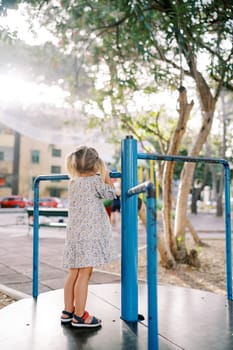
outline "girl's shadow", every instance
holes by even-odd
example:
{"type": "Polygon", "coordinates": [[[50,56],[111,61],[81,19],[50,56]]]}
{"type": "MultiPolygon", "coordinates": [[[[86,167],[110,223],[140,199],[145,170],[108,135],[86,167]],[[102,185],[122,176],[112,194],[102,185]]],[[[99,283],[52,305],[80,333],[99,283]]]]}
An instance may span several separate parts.
{"type": "Polygon", "coordinates": [[[88,343],[89,339],[96,335],[102,327],[100,326],[96,328],[75,328],[70,325],[63,325],[62,328],[63,328],[63,332],[66,337],[67,341],[67,349],[72,349],[77,346],[78,347],[76,348],[81,350],[83,345],[88,345],[88,343]]]}

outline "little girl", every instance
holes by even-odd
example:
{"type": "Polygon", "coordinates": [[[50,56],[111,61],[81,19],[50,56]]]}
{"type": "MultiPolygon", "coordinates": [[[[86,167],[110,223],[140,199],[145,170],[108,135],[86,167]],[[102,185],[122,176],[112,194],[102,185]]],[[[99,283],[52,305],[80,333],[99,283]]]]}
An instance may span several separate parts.
{"type": "Polygon", "coordinates": [[[93,267],[110,262],[116,258],[115,249],[111,233],[111,227],[109,218],[103,204],[103,199],[107,198],[111,199],[115,198],[115,192],[113,184],[105,167],[96,150],[93,148],[81,146],[67,156],[66,166],[70,179],[68,190],[69,206],[69,214],[64,252],[64,267],[69,269],[69,271],[64,286],[64,309],[61,316],[61,324],[70,323],[74,327],[97,327],[101,325],[101,321],[94,316],[90,316],[85,310],[88,291],[88,283],[92,273],[93,267]]]}

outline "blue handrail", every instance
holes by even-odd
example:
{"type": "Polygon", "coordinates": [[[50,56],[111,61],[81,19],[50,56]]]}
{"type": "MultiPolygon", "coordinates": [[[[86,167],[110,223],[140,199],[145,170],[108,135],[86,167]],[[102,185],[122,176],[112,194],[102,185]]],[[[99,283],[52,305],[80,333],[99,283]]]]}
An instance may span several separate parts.
{"type": "MultiPolygon", "coordinates": [[[[49,181],[68,180],[69,176],[66,174],[55,174],[51,175],[39,175],[34,181],[34,209],[33,242],[33,271],[32,294],[34,298],[38,298],[37,297],[39,293],[38,289],[39,271],[39,216],[39,185],[41,181],[49,181]]],[[[119,178],[121,177],[121,173],[117,172],[111,172],[110,175],[113,178],[119,178]]]]}
{"type": "Polygon", "coordinates": [[[158,331],[158,316],[157,293],[157,228],[156,221],[157,223],[156,214],[156,196],[155,185],[151,182],[145,182],[128,190],[127,194],[130,196],[144,192],[146,192],[147,221],[146,227],[147,229],[147,283],[148,287],[147,291],[148,305],[148,349],[153,350],[159,350],[158,331]]]}
{"type": "Polygon", "coordinates": [[[226,248],[226,282],[227,296],[228,300],[233,300],[232,289],[232,255],[231,232],[231,215],[230,192],[230,170],[229,163],[224,159],[213,158],[201,157],[175,156],[170,155],[168,156],[161,155],[150,153],[151,154],[142,153],[138,153],[137,158],[147,160],[159,160],[172,161],[185,162],[202,163],[219,164],[223,165],[224,169],[224,173],[225,183],[224,181],[225,189],[225,226],[226,248]]]}
{"type": "Polygon", "coordinates": [[[34,211],[33,232],[33,280],[32,293],[35,299],[38,295],[38,291],[39,269],[39,217],[39,185],[41,181],[49,181],[67,180],[69,179],[68,175],[64,174],[56,174],[52,175],[41,175],[37,177],[34,181],[34,211]]]}

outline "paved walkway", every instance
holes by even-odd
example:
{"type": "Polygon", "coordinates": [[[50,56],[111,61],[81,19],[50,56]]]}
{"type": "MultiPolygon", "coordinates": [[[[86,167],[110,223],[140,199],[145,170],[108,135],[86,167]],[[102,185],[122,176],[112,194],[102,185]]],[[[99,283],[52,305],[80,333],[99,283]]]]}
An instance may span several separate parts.
{"type": "MultiPolygon", "coordinates": [[[[20,212],[13,215],[8,213],[0,215],[0,290],[5,286],[14,290],[31,295],[32,291],[32,252],[33,246],[32,235],[32,231],[28,234],[27,220],[20,212]]],[[[62,255],[64,243],[65,229],[40,228],[39,255],[39,293],[62,288],[66,274],[66,272],[62,267],[62,255]]],[[[224,239],[225,225],[223,218],[218,218],[213,214],[199,214],[195,215],[190,215],[190,220],[203,239],[208,238],[224,239]]],[[[110,274],[95,270],[90,283],[98,284],[119,282],[120,278],[118,275],[110,274]]],[[[139,228],[139,246],[144,246],[146,241],[146,234],[145,229],[140,223],[139,228]]],[[[120,255],[120,225],[113,227],[114,236],[120,255]]]]}

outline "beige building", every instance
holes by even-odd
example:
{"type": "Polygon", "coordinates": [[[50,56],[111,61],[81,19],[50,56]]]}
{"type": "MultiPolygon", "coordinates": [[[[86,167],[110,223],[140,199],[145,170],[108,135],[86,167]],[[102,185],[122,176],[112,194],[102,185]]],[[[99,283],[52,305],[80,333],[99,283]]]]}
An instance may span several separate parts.
{"type": "MultiPolygon", "coordinates": [[[[65,174],[65,155],[72,150],[73,146],[71,145],[62,145],[48,144],[17,133],[13,130],[8,128],[1,124],[0,125],[0,197],[12,194],[19,194],[31,199],[33,198],[33,184],[34,180],[38,175],[61,174],[65,174]]],[[[67,196],[67,181],[63,180],[59,181],[44,181],[40,182],[40,196],[54,196],[64,198],[67,196]]]]}

